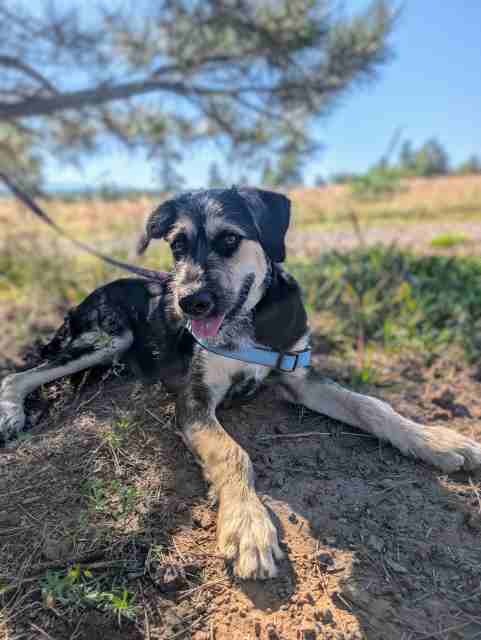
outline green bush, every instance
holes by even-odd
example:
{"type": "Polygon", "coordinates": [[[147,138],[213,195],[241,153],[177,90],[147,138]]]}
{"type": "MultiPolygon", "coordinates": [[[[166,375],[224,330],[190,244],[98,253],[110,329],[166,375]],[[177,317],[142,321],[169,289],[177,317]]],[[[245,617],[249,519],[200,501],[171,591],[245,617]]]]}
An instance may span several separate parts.
{"type": "Polygon", "coordinates": [[[376,167],[368,171],[365,175],[357,176],[351,181],[351,191],[353,196],[359,200],[372,201],[388,198],[397,194],[403,189],[399,171],[393,169],[376,167]]]}
{"type": "Polygon", "coordinates": [[[288,265],[303,287],[307,304],[313,310],[331,317],[340,334],[355,344],[361,332],[363,340],[376,342],[388,347],[404,347],[408,345],[431,352],[440,350],[450,344],[462,345],[469,361],[474,362],[481,357],[481,259],[472,257],[419,256],[393,248],[377,247],[358,249],[347,253],[329,252],[314,263],[293,262],[288,265]]]}

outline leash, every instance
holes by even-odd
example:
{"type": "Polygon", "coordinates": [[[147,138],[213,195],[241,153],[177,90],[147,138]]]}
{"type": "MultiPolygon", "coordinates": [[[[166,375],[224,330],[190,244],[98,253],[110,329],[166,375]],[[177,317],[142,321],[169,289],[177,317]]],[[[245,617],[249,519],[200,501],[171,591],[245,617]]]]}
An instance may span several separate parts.
{"type": "Polygon", "coordinates": [[[160,272],[129,264],[115,259],[100,252],[72,236],[61,227],[24,191],[17,185],[4,173],[0,171],[0,178],[13,195],[18,199],[40,219],[54,230],[60,235],[66,238],[76,246],[82,250],[100,259],[114,267],[119,268],[144,278],[164,282],[167,278],[169,274],[164,272],[160,272]]]}
{"type": "Polygon", "coordinates": [[[311,346],[300,352],[281,351],[277,351],[264,347],[249,347],[241,351],[237,350],[233,351],[211,346],[196,336],[192,331],[191,323],[188,321],[187,329],[194,340],[200,347],[207,351],[227,358],[236,360],[250,364],[260,365],[274,369],[284,373],[291,373],[300,368],[306,368],[310,366],[311,360],[311,346]]]}

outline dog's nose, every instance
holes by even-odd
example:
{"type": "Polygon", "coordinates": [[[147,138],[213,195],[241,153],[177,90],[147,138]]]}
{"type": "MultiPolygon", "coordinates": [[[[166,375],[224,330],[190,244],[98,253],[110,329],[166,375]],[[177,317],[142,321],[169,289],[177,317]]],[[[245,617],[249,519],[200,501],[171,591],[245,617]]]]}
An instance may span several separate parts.
{"type": "Polygon", "coordinates": [[[200,317],[207,316],[212,309],[213,309],[214,303],[212,295],[206,291],[199,291],[199,292],[186,296],[178,301],[180,306],[185,313],[192,317],[200,317]]]}

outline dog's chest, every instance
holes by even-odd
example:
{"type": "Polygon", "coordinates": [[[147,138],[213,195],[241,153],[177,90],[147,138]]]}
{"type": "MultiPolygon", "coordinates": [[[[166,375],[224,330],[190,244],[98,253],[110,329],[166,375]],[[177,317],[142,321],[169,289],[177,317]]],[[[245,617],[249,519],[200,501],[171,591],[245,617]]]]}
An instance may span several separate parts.
{"type": "Polygon", "coordinates": [[[213,397],[216,404],[220,402],[225,398],[232,398],[238,396],[250,396],[256,391],[271,369],[261,365],[256,365],[245,363],[218,355],[211,353],[203,352],[204,376],[204,381],[213,397]]]}

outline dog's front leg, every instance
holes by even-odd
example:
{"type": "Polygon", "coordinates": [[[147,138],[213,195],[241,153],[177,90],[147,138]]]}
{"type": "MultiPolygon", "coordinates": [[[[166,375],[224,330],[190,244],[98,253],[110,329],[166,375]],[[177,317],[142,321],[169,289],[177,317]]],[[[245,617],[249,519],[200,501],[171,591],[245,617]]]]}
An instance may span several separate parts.
{"type": "Polygon", "coordinates": [[[389,404],[373,397],[353,392],[348,390],[310,369],[282,375],[282,384],[286,389],[291,400],[304,405],[310,409],[359,428],[389,442],[403,453],[423,460],[439,468],[445,472],[452,472],[462,468],[469,470],[481,466],[481,445],[451,429],[435,426],[425,426],[405,418],[395,412],[389,404]]]}
{"type": "Polygon", "coordinates": [[[217,531],[219,549],[227,559],[233,561],[235,574],[242,578],[270,578],[275,576],[277,572],[275,560],[283,556],[278,544],[277,532],[266,509],[255,492],[253,467],[248,455],[224,430],[215,416],[215,406],[211,401],[207,403],[192,399],[188,392],[177,401],[177,417],[182,426],[184,440],[201,464],[206,478],[211,484],[219,503],[217,531]]]}

